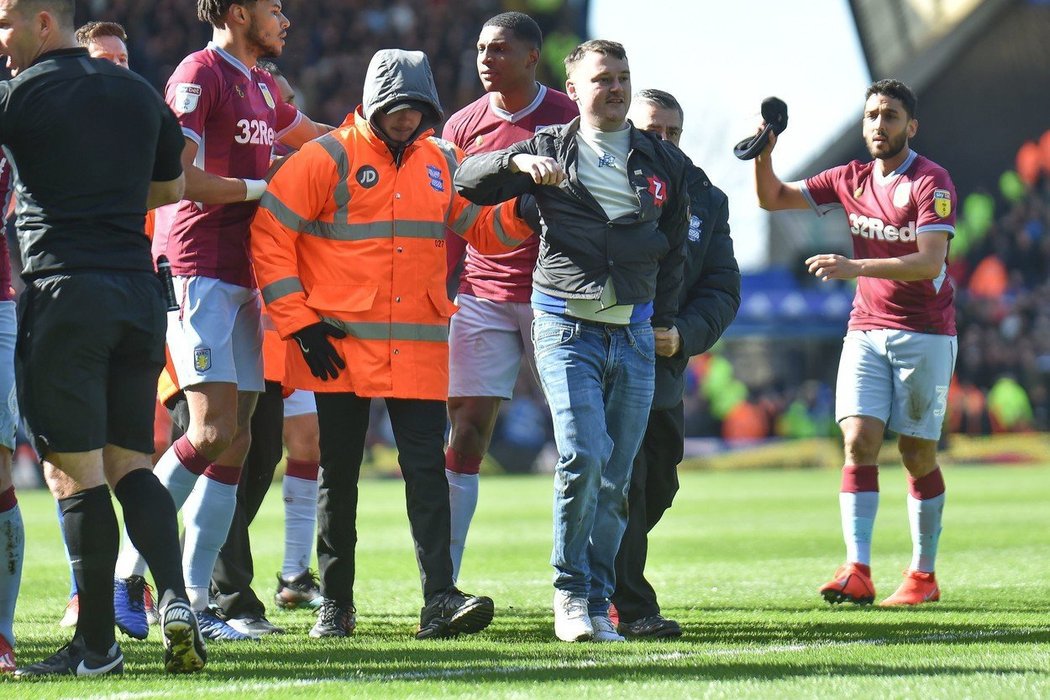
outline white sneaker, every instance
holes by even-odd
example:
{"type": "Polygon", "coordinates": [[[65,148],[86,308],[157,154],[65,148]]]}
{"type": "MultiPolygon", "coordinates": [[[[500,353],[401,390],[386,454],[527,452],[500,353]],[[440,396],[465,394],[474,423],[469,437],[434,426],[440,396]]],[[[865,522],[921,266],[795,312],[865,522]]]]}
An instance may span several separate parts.
{"type": "Polygon", "coordinates": [[[592,623],[588,613],[588,600],[582,596],[574,596],[568,592],[555,588],[553,603],[556,636],[563,641],[571,642],[589,640],[593,633],[592,623]]]}
{"type": "Polygon", "coordinates": [[[590,622],[593,630],[592,639],[597,642],[622,642],[626,639],[622,635],[618,634],[609,616],[607,615],[590,616],[590,622]]]}

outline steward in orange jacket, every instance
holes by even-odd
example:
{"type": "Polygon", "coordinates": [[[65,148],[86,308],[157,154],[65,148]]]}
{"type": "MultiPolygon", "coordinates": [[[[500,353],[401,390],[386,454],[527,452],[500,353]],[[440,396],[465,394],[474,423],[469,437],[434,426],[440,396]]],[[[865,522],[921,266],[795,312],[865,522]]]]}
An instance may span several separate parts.
{"type": "Polygon", "coordinates": [[[507,252],[533,233],[531,228],[515,215],[515,201],[496,207],[475,206],[455,193],[452,177],[464,155],[455,145],[432,137],[432,118],[402,136],[402,145],[392,147],[374,124],[383,103],[416,104],[424,112],[437,110],[437,97],[401,85],[350,115],[338,129],[310,143],[288,159],[269,184],[252,227],[251,242],[255,271],[269,312],[282,338],[296,336],[306,354],[288,352],[285,381],[288,385],[317,392],[352,392],[360,396],[446,400],[448,385],[448,320],[456,307],[447,299],[444,237],[446,225],[483,253],[507,252]],[[333,345],[348,369],[337,373],[310,366],[311,338],[298,337],[300,330],[323,322],[332,326],[323,330],[339,340],[333,345]]]}
{"type": "Polygon", "coordinates": [[[357,488],[372,397],[385,398],[406,484],[407,507],[425,596],[416,638],[449,637],[482,630],[493,620],[493,600],[460,592],[452,579],[448,485],[443,465],[448,381],[448,320],[455,308],[446,295],[445,228],[449,228],[484,253],[506,252],[532,234],[532,228],[517,215],[515,201],[494,207],[476,206],[456,194],[452,180],[463,154],[457,147],[431,136],[442,115],[429,64],[423,52],[383,50],[374,55],[365,77],[364,102],[338,129],[310,143],[288,159],[271,180],[252,225],[251,244],[256,276],[271,318],[282,337],[296,339],[301,352],[287,352],[285,381],[293,387],[314,391],[320,435],[321,466],[318,505],[318,559],[323,600],[311,637],[346,637],[356,626],[354,600],[357,488]]]}

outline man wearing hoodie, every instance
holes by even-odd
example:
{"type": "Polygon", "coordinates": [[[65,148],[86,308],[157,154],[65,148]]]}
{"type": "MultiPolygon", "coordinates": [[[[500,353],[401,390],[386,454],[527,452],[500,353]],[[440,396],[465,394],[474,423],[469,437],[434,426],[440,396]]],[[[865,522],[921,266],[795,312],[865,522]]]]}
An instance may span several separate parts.
{"type": "Polygon", "coordinates": [[[251,243],[256,275],[270,314],[282,338],[295,338],[302,352],[287,354],[286,377],[290,386],[315,392],[320,436],[321,471],[318,502],[318,556],[323,602],[312,637],[346,637],[356,626],[354,600],[357,488],[372,397],[386,400],[406,484],[407,507],[425,601],[416,638],[425,639],[479,632],[493,620],[493,600],[465,594],[454,587],[449,549],[450,517],[443,445],[448,384],[448,320],[454,309],[446,294],[445,227],[466,238],[477,250],[506,252],[533,233],[518,215],[516,201],[493,207],[476,206],[456,195],[452,182],[463,152],[431,134],[443,116],[427,57],[421,52],[382,49],[373,56],[366,74],[363,103],[334,131],[308,144],[291,156],[270,182],[252,226],[251,243]]]}

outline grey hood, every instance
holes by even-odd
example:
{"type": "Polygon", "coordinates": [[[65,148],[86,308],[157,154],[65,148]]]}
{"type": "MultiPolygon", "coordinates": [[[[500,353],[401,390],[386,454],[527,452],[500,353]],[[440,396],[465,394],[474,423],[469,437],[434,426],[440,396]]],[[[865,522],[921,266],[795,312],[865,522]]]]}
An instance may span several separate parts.
{"type": "Polygon", "coordinates": [[[425,52],[396,49],[381,49],[371,58],[365,77],[362,102],[364,115],[377,133],[382,135],[374,118],[378,112],[404,100],[410,100],[421,103],[430,109],[424,110],[419,130],[414,134],[410,142],[426,130],[437,127],[444,117],[430,65],[425,52]]]}

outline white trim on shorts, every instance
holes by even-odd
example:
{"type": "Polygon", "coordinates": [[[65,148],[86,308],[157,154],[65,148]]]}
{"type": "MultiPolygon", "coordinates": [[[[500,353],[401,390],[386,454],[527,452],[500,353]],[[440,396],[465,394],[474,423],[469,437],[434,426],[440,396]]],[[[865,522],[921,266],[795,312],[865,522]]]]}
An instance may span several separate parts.
{"type": "Polygon", "coordinates": [[[239,391],[260,392],[265,389],[262,353],[261,304],[259,291],[211,278],[194,276],[174,278],[176,296],[180,301],[180,310],[168,313],[167,342],[179,385],[184,388],[207,382],[235,383],[239,391]]]}
{"type": "Polygon", "coordinates": [[[851,416],[867,416],[879,419],[891,430],[901,435],[936,441],[940,439],[947,406],[947,395],[957,355],[957,336],[929,334],[893,329],[866,330],[850,330],[844,338],[840,359],[836,389],[836,420],[840,422],[851,416]]]}
{"type": "Polygon", "coordinates": [[[493,397],[508,399],[512,397],[523,359],[539,384],[531,333],[533,310],[528,302],[500,302],[461,293],[456,300],[459,310],[451,317],[449,337],[449,397],[493,397]]]}
{"type": "Polygon", "coordinates": [[[314,394],[312,391],[297,389],[288,396],[283,399],[283,412],[284,418],[288,418],[302,415],[313,414],[317,412],[314,394]]]}
{"type": "Polygon", "coordinates": [[[0,445],[13,451],[15,447],[17,427],[19,422],[19,416],[16,387],[14,361],[15,347],[17,340],[17,323],[16,302],[10,300],[0,301],[0,445]]]}

